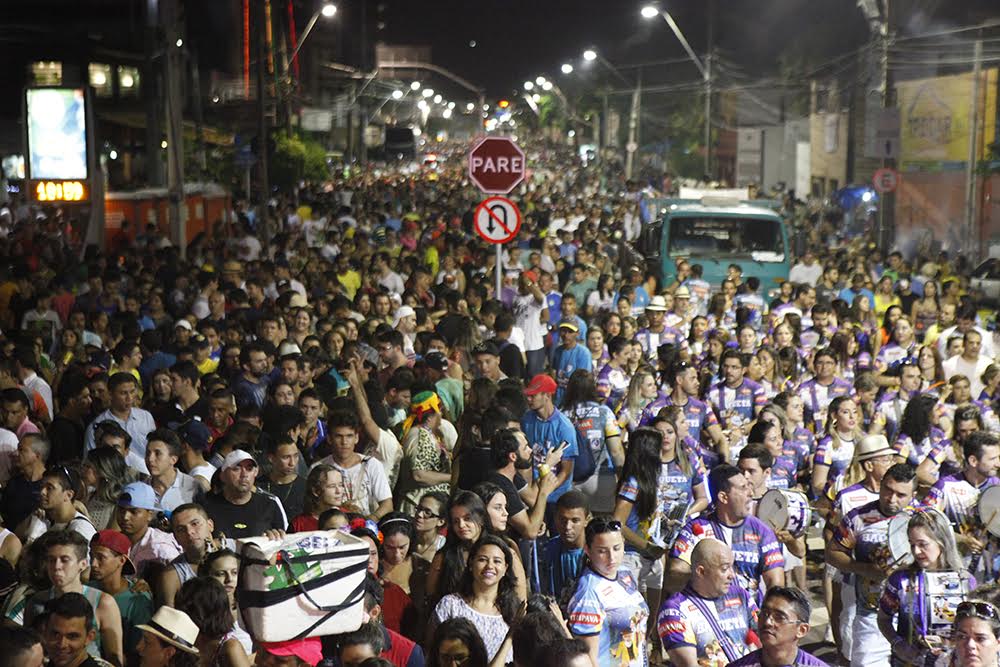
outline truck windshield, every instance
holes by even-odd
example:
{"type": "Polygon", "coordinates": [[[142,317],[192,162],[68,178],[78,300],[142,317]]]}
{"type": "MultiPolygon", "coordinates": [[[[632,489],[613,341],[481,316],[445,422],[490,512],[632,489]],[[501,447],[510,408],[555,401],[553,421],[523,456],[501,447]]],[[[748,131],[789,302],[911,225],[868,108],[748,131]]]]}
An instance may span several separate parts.
{"type": "Polygon", "coordinates": [[[668,253],[672,256],[735,256],[767,253],[775,261],[782,261],[785,251],[780,222],[764,218],[732,217],[678,217],[670,220],[668,253]]]}

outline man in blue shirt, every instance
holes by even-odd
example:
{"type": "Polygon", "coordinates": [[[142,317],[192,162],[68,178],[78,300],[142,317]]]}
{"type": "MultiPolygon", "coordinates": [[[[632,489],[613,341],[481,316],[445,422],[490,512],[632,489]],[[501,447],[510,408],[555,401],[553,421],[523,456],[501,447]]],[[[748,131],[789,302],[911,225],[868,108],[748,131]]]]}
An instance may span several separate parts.
{"type": "Polygon", "coordinates": [[[855,297],[861,295],[867,296],[871,307],[874,308],[875,302],[873,292],[865,287],[865,276],[861,273],[856,273],[851,276],[850,287],[846,287],[839,293],[839,298],[845,300],[848,304],[852,304],[855,297]]]}
{"type": "Polygon", "coordinates": [[[558,332],[561,344],[553,350],[550,362],[552,367],[556,371],[558,387],[555,396],[555,403],[560,405],[570,377],[575,370],[582,369],[592,371],[592,356],[588,348],[579,344],[578,338],[579,328],[576,322],[572,320],[562,320],[558,326],[558,332]]]}
{"type": "Polygon", "coordinates": [[[574,463],[578,453],[576,429],[567,417],[555,407],[554,396],[557,390],[557,384],[550,375],[538,374],[531,381],[524,391],[530,409],[522,416],[522,429],[531,447],[535,465],[539,467],[541,474],[556,474],[560,485],[549,495],[546,514],[547,524],[551,525],[550,521],[552,508],[557,500],[572,487],[574,463]],[[562,443],[566,443],[561,462],[549,472],[544,466],[546,454],[551,450],[559,448],[562,443]]]}
{"type": "Polygon", "coordinates": [[[542,567],[545,573],[541,581],[543,592],[561,601],[568,586],[571,590],[582,571],[585,539],[585,528],[591,517],[586,496],[580,491],[575,489],[563,495],[557,502],[555,510],[555,536],[549,539],[544,548],[542,567]]]}

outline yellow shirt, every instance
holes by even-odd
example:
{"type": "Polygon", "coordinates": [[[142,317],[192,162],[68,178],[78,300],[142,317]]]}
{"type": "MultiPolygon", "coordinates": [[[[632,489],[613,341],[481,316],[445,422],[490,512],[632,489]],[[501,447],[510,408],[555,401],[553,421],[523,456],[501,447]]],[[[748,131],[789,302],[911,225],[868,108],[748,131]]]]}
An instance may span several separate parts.
{"type": "Polygon", "coordinates": [[[206,375],[210,373],[214,373],[217,369],[219,365],[219,360],[215,360],[210,357],[195,365],[201,375],[206,375]]]}
{"type": "Polygon", "coordinates": [[[344,288],[349,299],[353,300],[362,283],[360,274],[356,271],[352,269],[345,274],[337,274],[337,280],[344,288]]]}

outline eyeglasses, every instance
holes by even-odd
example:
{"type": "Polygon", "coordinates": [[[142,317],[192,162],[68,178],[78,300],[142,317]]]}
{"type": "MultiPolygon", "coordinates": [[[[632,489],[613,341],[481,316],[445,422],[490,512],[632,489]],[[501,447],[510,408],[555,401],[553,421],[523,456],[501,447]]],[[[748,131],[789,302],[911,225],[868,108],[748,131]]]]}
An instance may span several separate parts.
{"type": "Polygon", "coordinates": [[[970,601],[962,601],[956,608],[956,617],[975,617],[988,620],[1000,621],[1000,613],[992,604],[981,601],[970,601]]]}
{"type": "Polygon", "coordinates": [[[432,518],[441,518],[441,515],[433,513],[433,511],[428,508],[419,506],[415,510],[415,515],[419,517],[432,518]]]}
{"type": "Polygon", "coordinates": [[[759,615],[759,623],[763,624],[769,620],[776,625],[784,625],[802,622],[797,618],[792,618],[783,612],[765,608],[760,610],[759,615]]]}

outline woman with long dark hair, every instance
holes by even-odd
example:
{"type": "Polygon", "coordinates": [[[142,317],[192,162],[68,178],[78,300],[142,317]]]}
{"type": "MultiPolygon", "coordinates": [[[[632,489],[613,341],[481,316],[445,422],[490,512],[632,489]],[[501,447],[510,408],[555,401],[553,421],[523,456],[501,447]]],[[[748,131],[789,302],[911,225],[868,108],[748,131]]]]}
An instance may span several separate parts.
{"type": "Polygon", "coordinates": [[[626,552],[622,563],[633,573],[650,609],[659,608],[665,551],[670,548],[672,539],[688,514],[706,509],[708,500],[703,481],[705,472],[700,460],[678,440],[676,425],[665,417],[656,417],[652,427],[637,428],[632,434],[621,476],[614,516],[621,523],[626,552]]]}
{"type": "Polygon", "coordinates": [[[228,597],[222,584],[207,575],[189,580],[183,584],[176,595],[174,607],[186,613],[199,628],[199,633],[196,644],[199,652],[201,667],[249,667],[251,663],[245,650],[235,633],[235,626],[228,597]]]}
{"type": "Polygon", "coordinates": [[[428,574],[427,589],[428,599],[433,602],[449,594],[457,592],[465,569],[470,549],[488,529],[489,521],[484,503],[478,496],[470,491],[459,491],[450,499],[447,510],[448,531],[445,544],[435,555],[428,574]]]}
{"type": "Polygon", "coordinates": [[[928,394],[921,394],[910,400],[904,410],[897,435],[893,446],[907,462],[915,467],[946,439],[945,434],[938,426],[943,409],[939,404],[936,396],[928,394]]]}
{"type": "Polygon", "coordinates": [[[521,603],[516,591],[516,582],[512,570],[513,557],[511,551],[503,540],[496,535],[483,535],[471,548],[457,592],[443,596],[434,608],[432,624],[438,624],[455,617],[465,617],[473,623],[483,640],[491,660],[503,651],[505,664],[511,662],[513,657],[507,638],[521,603]]]}
{"type": "Polygon", "coordinates": [[[466,618],[456,617],[444,621],[435,629],[428,648],[427,659],[427,667],[454,667],[458,665],[465,667],[486,667],[490,664],[485,645],[475,625],[466,618]]]}
{"type": "Polygon", "coordinates": [[[480,497],[486,507],[488,522],[488,532],[502,539],[513,554],[512,568],[514,576],[518,583],[517,594],[522,599],[527,599],[527,579],[517,544],[507,533],[508,523],[507,497],[503,490],[496,484],[487,481],[477,484],[472,491],[480,497]]]}
{"type": "Polygon", "coordinates": [[[587,643],[593,665],[600,666],[612,664],[612,653],[619,665],[646,665],[646,630],[649,617],[649,608],[637,586],[635,576],[623,565],[624,543],[620,521],[597,517],[588,522],[585,532],[585,563],[568,607],[569,627],[574,636],[580,637],[587,643]]]}

